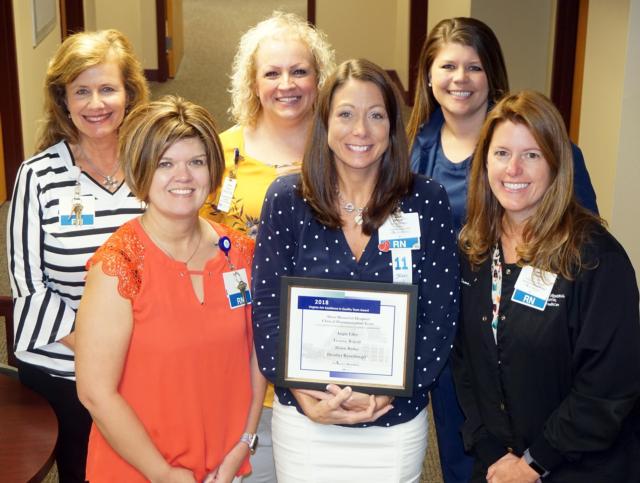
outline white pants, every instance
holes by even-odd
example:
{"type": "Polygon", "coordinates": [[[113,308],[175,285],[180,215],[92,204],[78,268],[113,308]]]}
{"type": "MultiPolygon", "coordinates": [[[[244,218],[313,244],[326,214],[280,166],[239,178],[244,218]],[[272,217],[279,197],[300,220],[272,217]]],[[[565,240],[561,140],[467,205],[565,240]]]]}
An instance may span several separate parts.
{"type": "Polygon", "coordinates": [[[419,482],[427,445],[427,419],[425,410],[409,422],[389,427],[377,427],[357,428],[317,424],[298,412],[295,407],[282,405],[275,399],[273,409],[272,430],[273,448],[278,483],[350,483],[365,482],[394,483],[419,482]]]}

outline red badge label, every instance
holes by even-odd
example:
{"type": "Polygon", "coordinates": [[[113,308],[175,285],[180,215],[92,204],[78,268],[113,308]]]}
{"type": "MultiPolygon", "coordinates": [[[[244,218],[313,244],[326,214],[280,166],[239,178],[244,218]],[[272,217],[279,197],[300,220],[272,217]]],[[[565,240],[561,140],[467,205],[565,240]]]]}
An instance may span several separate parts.
{"type": "Polygon", "coordinates": [[[378,249],[383,252],[388,252],[390,249],[390,242],[387,240],[383,242],[378,244],[378,249]]]}

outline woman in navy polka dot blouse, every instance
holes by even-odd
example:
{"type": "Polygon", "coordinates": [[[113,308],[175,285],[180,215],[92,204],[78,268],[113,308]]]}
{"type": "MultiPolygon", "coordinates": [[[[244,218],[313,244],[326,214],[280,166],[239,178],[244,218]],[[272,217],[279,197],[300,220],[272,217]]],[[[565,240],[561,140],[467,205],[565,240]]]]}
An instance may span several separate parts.
{"type": "Polygon", "coordinates": [[[256,245],[253,275],[253,317],[255,342],[261,370],[266,377],[275,382],[279,331],[279,279],[282,275],[396,283],[411,283],[418,286],[413,396],[409,397],[372,396],[330,384],[326,392],[277,388],[273,417],[273,445],[279,483],[313,481],[367,481],[372,482],[419,481],[427,440],[426,406],[428,402],[428,390],[447,360],[453,341],[458,311],[458,260],[450,207],[443,187],[425,177],[411,173],[404,128],[396,92],[384,71],[365,59],[343,62],[322,89],[301,174],[277,178],[266,193],[256,245]],[[420,249],[405,252],[411,264],[410,279],[402,279],[392,265],[392,252],[379,238],[379,230],[391,216],[414,220],[420,231],[420,249]]]}

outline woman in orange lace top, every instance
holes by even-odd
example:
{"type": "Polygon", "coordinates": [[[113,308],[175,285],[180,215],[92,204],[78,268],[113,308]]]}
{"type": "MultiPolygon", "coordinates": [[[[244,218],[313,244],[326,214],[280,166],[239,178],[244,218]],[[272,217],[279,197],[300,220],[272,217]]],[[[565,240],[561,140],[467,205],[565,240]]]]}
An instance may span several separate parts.
{"type": "Polygon", "coordinates": [[[205,109],[173,96],[134,110],[121,130],[120,158],[123,162],[126,179],[134,194],[148,203],[146,214],[123,225],[90,259],[85,293],[77,317],[77,373],[79,397],[94,418],[87,463],[87,479],[93,483],[150,481],[159,482],[229,482],[250,470],[248,455],[259,417],[265,383],[257,368],[252,339],[248,284],[253,241],[198,216],[198,211],[208,194],[220,183],[224,163],[213,121],[205,109]]]}

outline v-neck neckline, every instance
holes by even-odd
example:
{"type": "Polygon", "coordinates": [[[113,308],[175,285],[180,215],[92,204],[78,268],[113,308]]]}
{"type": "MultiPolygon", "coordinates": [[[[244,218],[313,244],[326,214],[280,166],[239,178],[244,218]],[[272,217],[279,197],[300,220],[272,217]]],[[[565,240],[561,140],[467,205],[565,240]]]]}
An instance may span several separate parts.
{"type": "Polygon", "coordinates": [[[101,189],[104,193],[114,197],[120,193],[122,188],[125,184],[124,179],[120,182],[116,190],[112,191],[108,190],[105,186],[94,178],[88,173],[81,168],[76,162],[73,152],[70,147],[69,143],[65,139],[64,143],[69,154],[71,161],[72,166],[78,168],[80,172],[79,176],[83,175],[89,180],[97,187],[101,189]]]}
{"type": "Polygon", "coordinates": [[[370,237],[362,252],[360,257],[358,259],[353,252],[347,240],[342,228],[337,229],[337,230],[341,239],[340,243],[344,245],[348,254],[350,254],[349,260],[359,267],[364,265],[364,260],[369,258],[370,246],[374,243],[376,243],[373,238],[377,238],[377,229],[370,237]]]}
{"type": "MultiPolygon", "coordinates": [[[[213,272],[213,265],[221,262],[224,263],[224,255],[221,250],[218,250],[215,255],[207,260],[201,270],[189,270],[185,263],[172,258],[154,242],[150,235],[146,232],[140,221],[140,216],[134,220],[134,222],[137,230],[144,239],[146,243],[155,253],[159,255],[159,259],[162,264],[174,270],[178,277],[188,277],[192,299],[197,307],[206,307],[208,300],[205,279],[208,275],[208,272],[213,272]],[[202,277],[203,291],[203,299],[201,302],[197,295],[191,279],[192,274],[202,277]]],[[[218,236],[226,236],[218,231],[214,223],[207,219],[207,222],[218,236]]]]}

